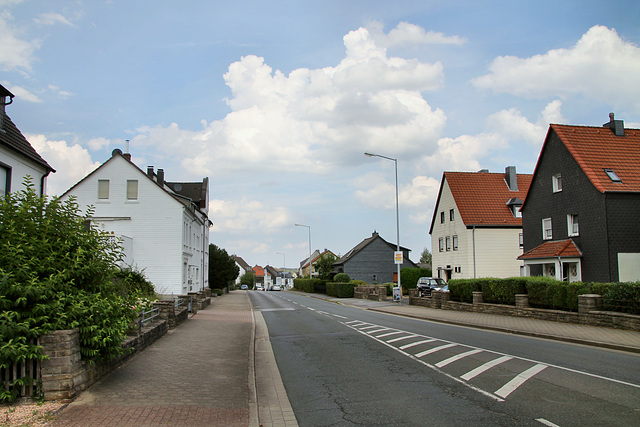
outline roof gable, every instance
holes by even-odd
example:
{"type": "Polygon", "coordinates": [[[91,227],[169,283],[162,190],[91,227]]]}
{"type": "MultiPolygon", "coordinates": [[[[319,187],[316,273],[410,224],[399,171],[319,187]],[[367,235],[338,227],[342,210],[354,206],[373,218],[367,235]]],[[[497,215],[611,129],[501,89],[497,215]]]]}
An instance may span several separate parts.
{"type": "Polygon", "coordinates": [[[9,116],[5,114],[2,123],[2,131],[0,131],[0,143],[1,143],[10,149],[22,155],[37,164],[43,167],[48,171],[52,172],[56,172],[36,151],[12,121],[9,116]]]}
{"type": "Polygon", "coordinates": [[[444,172],[431,226],[430,233],[437,218],[442,192],[446,182],[460,214],[460,218],[466,226],[522,226],[522,219],[514,216],[510,207],[517,199],[524,200],[530,186],[533,175],[529,174],[516,174],[517,180],[517,191],[510,190],[505,180],[505,174],[501,173],[482,172],[444,172]]]}
{"type": "Polygon", "coordinates": [[[612,129],[605,127],[594,127],[551,124],[549,132],[542,150],[544,150],[551,131],[556,134],[596,189],[601,192],[640,192],[640,133],[640,129],[624,129],[623,136],[617,136],[612,129]],[[613,181],[607,174],[605,169],[611,169],[620,178],[620,182],[613,181]]]}
{"type": "MultiPolygon", "coordinates": [[[[395,251],[397,248],[397,246],[384,240],[378,233],[374,231],[371,237],[365,239],[349,251],[343,256],[334,263],[334,265],[339,264],[343,264],[365,248],[373,242],[378,239],[395,251]]],[[[410,251],[410,250],[401,246],[400,249],[402,251],[410,251]]]]}
{"type": "Polygon", "coordinates": [[[519,256],[518,259],[541,259],[563,257],[581,257],[582,254],[571,238],[566,240],[556,241],[548,241],[519,256]]]}

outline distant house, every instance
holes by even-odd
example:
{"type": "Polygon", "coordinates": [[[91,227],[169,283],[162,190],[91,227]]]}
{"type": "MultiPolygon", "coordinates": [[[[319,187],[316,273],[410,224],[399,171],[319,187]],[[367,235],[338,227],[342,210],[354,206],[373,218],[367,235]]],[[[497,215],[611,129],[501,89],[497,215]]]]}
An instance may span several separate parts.
{"type": "Polygon", "coordinates": [[[305,258],[304,260],[300,262],[299,273],[301,277],[309,276],[309,269],[310,263],[312,267],[312,277],[318,277],[318,272],[313,265],[323,256],[328,254],[332,255],[337,259],[338,257],[331,251],[325,248],[321,253],[319,250],[315,250],[311,255],[311,263],[309,261],[309,258],[305,258]]]}
{"type": "Polygon", "coordinates": [[[163,168],[155,172],[153,166],[149,166],[146,173],[133,163],[130,156],[117,149],[112,152],[112,157],[60,196],[63,200],[75,195],[81,208],[93,206],[94,210],[91,222],[101,230],[121,240],[124,248],[125,263],[144,270],[145,275],[154,285],[157,293],[167,295],[199,291],[208,286],[209,253],[209,228],[212,224],[207,215],[209,197],[207,177],[201,182],[166,182],[163,168]]]}
{"type": "Polygon", "coordinates": [[[578,126],[551,124],[541,150],[533,176],[533,180],[522,209],[524,232],[524,254],[519,257],[525,264],[527,275],[543,275],[566,281],[608,282],[640,280],[640,222],[638,217],[640,210],[640,129],[625,129],[623,120],[615,120],[611,113],[609,122],[600,127],[578,126]]]}
{"type": "Polygon", "coordinates": [[[0,84],[0,198],[11,192],[23,189],[24,178],[29,175],[36,191],[40,195],[46,195],[46,180],[48,175],[55,171],[35,150],[6,113],[6,106],[12,103],[14,95],[0,84]]]}
{"type": "Polygon", "coordinates": [[[234,255],[232,255],[237,267],[239,268],[239,272],[238,276],[235,281],[236,285],[240,285],[240,281],[241,277],[246,273],[254,271],[253,270],[244,260],[244,259],[238,256],[234,255]]]}
{"type": "Polygon", "coordinates": [[[258,284],[265,285],[265,270],[262,266],[257,265],[252,268],[255,275],[255,283],[258,284]]]}
{"type": "Polygon", "coordinates": [[[505,173],[490,173],[486,170],[475,172],[444,172],[429,232],[431,236],[433,275],[448,280],[458,278],[495,277],[509,277],[520,276],[522,263],[516,259],[522,252],[522,219],[519,209],[523,203],[532,179],[532,174],[517,174],[514,166],[510,166],[505,169],[505,173]]]}
{"type": "MultiPolygon", "coordinates": [[[[335,273],[345,273],[349,275],[352,280],[361,280],[370,284],[377,283],[381,284],[393,282],[397,283],[397,266],[394,260],[394,256],[397,246],[384,240],[378,233],[374,231],[371,237],[365,239],[349,251],[342,257],[333,264],[335,273]]],[[[401,246],[400,249],[403,253],[404,261],[400,268],[417,268],[417,265],[409,259],[409,254],[410,250],[401,246]]]]}

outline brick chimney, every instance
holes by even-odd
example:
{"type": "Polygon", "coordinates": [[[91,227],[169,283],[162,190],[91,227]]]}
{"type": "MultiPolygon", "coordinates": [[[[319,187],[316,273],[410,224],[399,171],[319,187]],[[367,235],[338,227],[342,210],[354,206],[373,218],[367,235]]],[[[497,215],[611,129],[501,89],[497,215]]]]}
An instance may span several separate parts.
{"type": "Polygon", "coordinates": [[[162,169],[158,169],[157,172],[157,183],[162,187],[164,187],[164,170],[162,169]]]}
{"type": "Polygon", "coordinates": [[[516,167],[514,166],[508,166],[505,170],[505,180],[507,184],[510,191],[518,191],[517,178],[516,167]]]}
{"type": "Polygon", "coordinates": [[[614,120],[614,114],[612,111],[609,115],[610,122],[603,124],[603,127],[610,128],[613,132],[615,136],[625,136],[624,129],[624,121],[622,120],[614,120]]]}

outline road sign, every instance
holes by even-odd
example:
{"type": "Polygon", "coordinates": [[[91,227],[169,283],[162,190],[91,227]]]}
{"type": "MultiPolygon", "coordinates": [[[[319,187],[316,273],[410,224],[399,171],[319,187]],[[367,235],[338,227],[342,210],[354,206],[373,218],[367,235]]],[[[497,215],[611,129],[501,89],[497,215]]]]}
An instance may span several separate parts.
{"type": "Polygon", "coordinates": [[[394,251],[394,256],[395,264],[403,264],[403,252],[401,251],[394,251]]]}

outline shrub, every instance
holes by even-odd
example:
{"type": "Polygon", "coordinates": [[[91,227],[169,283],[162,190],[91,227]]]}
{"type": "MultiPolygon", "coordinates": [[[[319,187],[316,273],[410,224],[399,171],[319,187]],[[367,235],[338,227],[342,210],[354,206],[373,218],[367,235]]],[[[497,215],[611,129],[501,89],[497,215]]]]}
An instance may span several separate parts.
{"type": "Polygon", "coordinates": [[[431,277],[433,272],[429,269],[423,268],[402,268],[400,273],[401,277],[401,284],[404,289],[415,289],[417,284],[418,279],[421,277],[431,277]]]}
{"type": "Polygon", "coordinates": [[[339,273],[334,276],[333,281],[336,282],[347,283],[351,281],[351,279],[349,275],[345,273],[339,273]]]}
{"type": "Polygon", "coordinates": [[[481,291],[481,285],[479,281],[475,279],[454,279],[448,283],[450,292],[450,296],[451,300],[456,301],[471,303],[473,302],[473,291],[481,291]]]}
{"type": "Polygon", "coordinates": [[[336,297],[341,298],[352,298],[354,295],[354,290],[355,284],[348,282],[328,282],[326,285],[327,295],[336,297]]]}
{"type": "Polygon", "coordinates": [[[155,289],[152,283],[148,281],[144,273],[144,270],[138,270],[131,266],[126,266],[115,271],[115,277],[114,281],[122,288],[124,293],[136,297],[146,297],[155,298],[155,289]]]}
{"type": "Polygon", "coordinates": [[[369,285],[364,281],[360,280],[351,280],[351,283],[355,285],[354,286],[365,286],[369,285]]]}
{"type": "Polygon", "coordinates": [[[395,283],[386,283],[382,285],[386,287],[386,295],[388,296],[392,296],[393,294],[393,288],[395,285],[395,283]]]}
{"type": "Polygon", "coordinates": [[[220,296],[224,294],[224,292],[223,290],[218,288],[213,288],[215,289],[211,289],[212,294],[217,294],[215,295],[220,296]]]}

